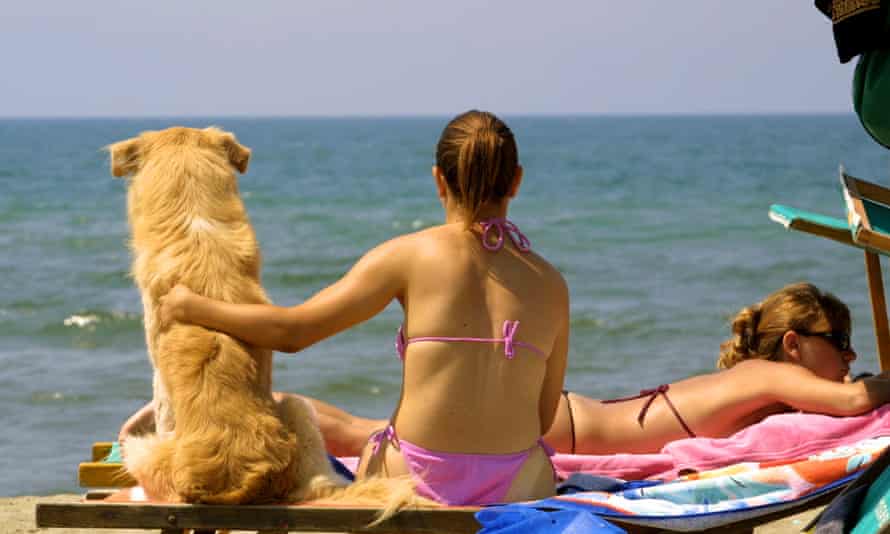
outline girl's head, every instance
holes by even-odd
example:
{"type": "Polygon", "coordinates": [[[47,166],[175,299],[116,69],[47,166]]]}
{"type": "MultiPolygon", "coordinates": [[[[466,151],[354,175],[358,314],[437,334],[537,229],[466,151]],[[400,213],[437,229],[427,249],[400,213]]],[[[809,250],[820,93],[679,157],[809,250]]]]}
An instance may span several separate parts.
{"type": "Polygon", "coordinates": [[[850,345],[851,319],[848,307],[836,297],[808,283],[797,283],[785,287],[771,294],[759,303],[742,309],[732,322],[732,337],[722,344],[717,364],[719,368],[729,368],[741,361],[752,359],[764,359],[778,361],[789,361],[803,365],[818,375],[833,380],[842,380],[849,370],[849,364],[856,356],[850,345]]]}
{"type": "Polygon", "coordinates": [[[453,118],[444,129],[437,145],[435,175],[443,180],[451,197],[463,213],[467,225],[476,220],[485,206],[499,203],[515,194],[521,175],[521,168],[518,163],[518,150],[512,132],[506,124],[491,113],[472,110],[453,118]]]}

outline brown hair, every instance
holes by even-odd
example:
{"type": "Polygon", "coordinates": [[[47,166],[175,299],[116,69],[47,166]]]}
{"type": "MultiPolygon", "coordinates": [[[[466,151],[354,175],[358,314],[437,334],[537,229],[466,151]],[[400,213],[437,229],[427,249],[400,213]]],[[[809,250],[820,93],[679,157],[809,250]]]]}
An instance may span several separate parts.
{"type": "Polygon", "coordinates": [[[780,353],[781,339],[788,330],[806,330],[824,318],[833,330],[840,330],[849,333],[851,328],[851,319],[848,307],[833,294],[821,291],[814,285],[807,283],[797,283],[785,287],[769,295],[761,302],[742,309],[736,316],[732,322],[731,328],[733,336],[721,344],[717,364],[717,368],[729,368],[742,361],[750,359],[776,360],[780,353]]]}
{"type": "Polygon", "coordinates": [[[466,211],[468,225],[475,221],[482,207],[488,202],[501,200],[508,194],[513,183],[518,165],[518,151],[513,134],[505,123],[489,112],[470,110],[452,119],[444,129],[437,145],[436,164],[444,175],[449,191],[456,196],[459,203],[466,211]]]}

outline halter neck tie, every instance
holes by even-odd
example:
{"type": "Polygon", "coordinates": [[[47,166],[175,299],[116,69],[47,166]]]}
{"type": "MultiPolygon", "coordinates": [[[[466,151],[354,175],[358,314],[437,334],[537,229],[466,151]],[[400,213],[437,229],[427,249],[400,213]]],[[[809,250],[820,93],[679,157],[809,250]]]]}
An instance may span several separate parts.
{"type": "Polygon", "coordinates": [[[530,242],[514,223],[504,218],[491,218],[480,221],[482,229],[482,243],[483,247],[490,251],[497,251],[503,248],[505,240],[505,234],[521,252],[528,252],[530,249],[530,242]],[[497,238],[495,242],[491,243],[489,237],[492,230],[497,238]]]}

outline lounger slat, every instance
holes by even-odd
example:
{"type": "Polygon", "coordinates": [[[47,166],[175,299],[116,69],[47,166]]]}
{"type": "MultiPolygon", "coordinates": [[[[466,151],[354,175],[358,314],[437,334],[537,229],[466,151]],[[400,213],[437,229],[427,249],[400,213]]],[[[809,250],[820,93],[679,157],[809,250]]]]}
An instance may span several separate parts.
{"type": "Polygon", "coordinates": [[[92,487],[131,487],[137,485],[135,479],[124,469],[122,464],[117,463],[97,462],[83,462],[78,465],[78,480],[81,487],[91,488],[92,487]]]}
{"type": "Polygon", "coordinates": [[[94,462],[100,462],[106,459],[111,451],[113,444],[112,442],[96,442],[92,445],[92,449],[91,460],[94,462]]]}
{"type": "Polygon", "coordinates": [[[174,528],[260,530],[282,530],[302,532],[327,532],[350,531],[384,534],[426,533],[457,534],[475,533],[481,527],[474,517],[476,508],[405,510],[379,525],[369,528],[365,527],[375,519],[376,510],[371,508],[299,507],[295,506],[223,506],[169,504],[97,503],[91,502],[71,504],[42,503],[36,506],[36,525],[41,528],[63,527],[71,528],[169,529],[174,528]]]}

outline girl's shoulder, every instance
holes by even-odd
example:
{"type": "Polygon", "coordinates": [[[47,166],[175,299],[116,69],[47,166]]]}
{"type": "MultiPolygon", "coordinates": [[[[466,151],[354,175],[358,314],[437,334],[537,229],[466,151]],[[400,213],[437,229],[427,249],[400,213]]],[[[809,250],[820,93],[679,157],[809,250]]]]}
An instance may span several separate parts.
{"type": "Polygon", "coordinates": [[[405,262],[416,259],[423,255],[425,250],[432,250],[440,245],[445,235],[441,226],[436,226],[396,236],[375,246],[364,254],[364,258],[376,258],[380,260],[395,262],[405,262]]]}
{"type": "Polygon", "coordinates": [[[449,237],[454,233],[442,225],[438,225],[403,234],[393,237],[377,246],[376,249],[385,249],[392,250],[411,247],[416,247],[450,238],[449,237]]]}

